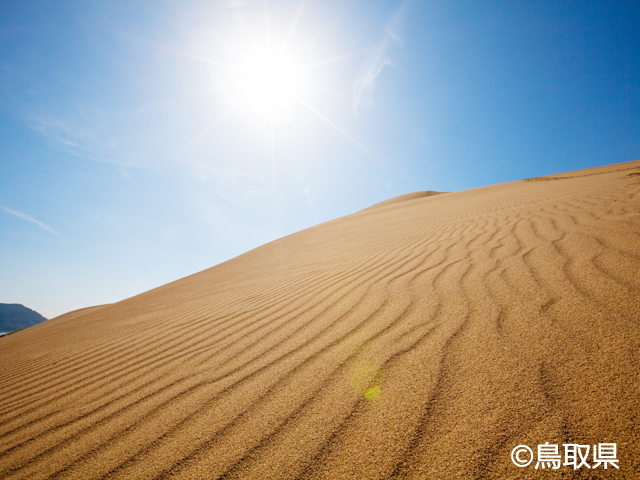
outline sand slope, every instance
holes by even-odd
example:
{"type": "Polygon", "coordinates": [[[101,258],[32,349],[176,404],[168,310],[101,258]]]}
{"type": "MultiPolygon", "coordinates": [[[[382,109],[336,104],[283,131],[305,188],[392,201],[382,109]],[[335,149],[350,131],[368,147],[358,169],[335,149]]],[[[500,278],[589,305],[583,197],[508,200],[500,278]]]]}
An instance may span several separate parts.
{"type": "Polygon", "coordinates": [[[116,304],[95,307],[67,314],[0,340],[0,478],[224,478],[228,479],[527,478],[573,478],[570,466],[554,472],[514,467],[509,456],[515,445],[617,443],[620,470],[579,470],[576,478],[637,478],[640,471],[640,161],[386,204],[285,237],[215,267],[116,304]]]}

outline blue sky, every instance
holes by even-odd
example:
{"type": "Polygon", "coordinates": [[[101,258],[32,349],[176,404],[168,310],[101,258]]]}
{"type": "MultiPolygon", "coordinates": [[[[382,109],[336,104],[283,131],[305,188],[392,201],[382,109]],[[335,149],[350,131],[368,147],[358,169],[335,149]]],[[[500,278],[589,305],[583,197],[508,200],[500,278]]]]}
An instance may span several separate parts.
{"type": "Polygon", "coordinates": [[[419,190],[453,191],[640,158],[640,4],[636,1],[335,1],[331,0],[261,1],[6,1],[0,5],[0,303],[21,303],[50,317],[81,307],[117,301],[215,265],[276,238],[361,209],[388,198],[419,190]]]}

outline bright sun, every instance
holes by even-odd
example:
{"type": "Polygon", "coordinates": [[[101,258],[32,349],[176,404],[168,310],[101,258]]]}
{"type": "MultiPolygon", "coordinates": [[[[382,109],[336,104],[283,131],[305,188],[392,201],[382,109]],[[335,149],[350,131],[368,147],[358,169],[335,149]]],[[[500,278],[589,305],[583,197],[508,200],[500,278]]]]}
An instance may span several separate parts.
{"type": "MultiPolygon", "coordinates": [[[[340,98],[349,94],[324,87],[326,82],[340,77],[326,69],[351,57],[354,52],[317,58],[318,52],[322,52],[325,47],[317,42],[321,35],[327,32],[333,20],[310,33],[300,19],[306,3],[302,0],[288,27],[276,18],[269,15],[268,2],[264,0],[264,15],[253,16],[252,11],[233,7],[234,18],[229,27],[214,29],[206,28],[207,35],[212,37],[215,43],[204,42],[196,53],[171,51],[176,54],[210,65],[212,77],[211,90],[217,94],[224,108],[177,153],[182,154],[206,137],[218,125],[229,117],[243,117],[247,125],[256,127],[269,137],[274,213],[276,209],[276,158],[278,129],[282,127],[284,134],[283,138],[289,138],[294,130],[309,124],[302,114],[311,114],[373,157],[380,158],[377,154],[351,135],[323,112],[325,105],[319,106],[321,99],[340,98]],[[305,33],[299,37],[298,30],[305,33]]],[[[332,101],[325,106],[331,108],[332,101]]]]}
{"type": "Polygon", "coordinates": [[[328,98],[327,94],[338,98],[346,94],[323,86],[333,76],[327,75],[326,68],[350,57],[352,52],[318,59],[315,55],[323,49],[316,41],[331,25],[333,20],[317,29],[316,34],[299,36],[296,30],[304,30],[300,19],[306,2],[301,2],[288,27],[277,19],[269,15],[268,2],[264,1],[264,16],[245,16],[240,9],[235,10],[238,15],[229,28],[220,29],[221,34],[211,29],[206,30],[215,41],[214,46],[203,44],[207,53],[195,55],[178,51],[174,53],[211,65],[213,76],[212,90],[219,94],[225,109],[190,141],[182,150],[188,149],[228,117],[237,114],[246,118],[248,124],[264,128],[266,119],[271,143],[272,168],[275,168],[275,143],[276,129],[280,126],[286,128],[297,127],[296,122],[303,113],[313,115],[369,154],[376,156],[373,152],[322,112],[323,107],[317,107],[318,97],[328,98]]]}
{"type": "Polygon", "coordinates": [[[250,104],[259,109],[277,110],[285,106],[288,102],[293,91],[295,83],[295,71],[290,63],[282,56],[270,54],[260,54],[248,59],[243,70],[245,95],[250,104]]]}

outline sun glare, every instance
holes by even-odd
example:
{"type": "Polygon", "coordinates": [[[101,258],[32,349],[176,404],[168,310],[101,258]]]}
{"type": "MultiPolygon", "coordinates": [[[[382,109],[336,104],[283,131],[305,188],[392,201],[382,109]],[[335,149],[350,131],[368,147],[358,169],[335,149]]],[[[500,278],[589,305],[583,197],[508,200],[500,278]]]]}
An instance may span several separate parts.
{"type": "Polygon", "coordinates": [[[178,153],[183,153],[207,137],[214,128],[230,117],[243,118],[248,126],[256,127],[269,135],[273,180],[275,186],[276,136],[280,127],[290,130],[297,127],[302,115],[310,114],[326,124],[364,151],[377,158],[375,153],[351,135],[327,114],[319,99],[328,95],[340,97],[346,94],[323,86],[332,75],[327,75],[327,69],[337,68],[338,63],[350,58],[354,52],[348,52],[333,56],[316,57],[325,48],[318,44],[320,37],[326,34],[333,21],[318,26],[315,33],[310,34],[300,21],[306,2],[302,1],[288,26],[269,14],[268,1],[264,0],[264,16],[256,16],[238,7],[235,20],[229,22],[230,28],[205,29],[214,42],[204,44],[203,53],[194,54],[177,51],[171,52],[210,65],[211,70],[212,90],[216,92],[223,107],[222,111],[189,141],[178,153]],[[266,126],[268,131],[261,130],[266,126]]]}
{"type": "MultiPolygon", "coordinates": [[[[280,147],[277,138],[281,132],[284,139],[292,138],[292,133],[310,125],[303,115],[315,117],[371,156],[380,159],[377,154],[349,133],[325,110],[333,104],[319,105],[329,95],[335,98],[348,98],[348,94],[340,89],[325,88],[327,81],[336,78],[329,70],[333,69],[335,74],[339,63],[349,58],[358,52],[344,52],[333,56],[324,54],[318,58],[326,47],[319,42],[323,35],[327,35],[334,19],[310,32],[307,25],[302,25],[301,18],[306,2],[301,0],[289,26],[269,14],[268,0],[263,1],[264,14],[255,16],[249,7],[233,6],[234,17],[219,28],[202,27],[210,38],[197,49],[195,53],[169,50],[173,53],[209,65],[211,76],[211,92],[215,92],[222,107],[209,123],[193,136],[177,154],[182,155],[210,136],[213,129],[232,116],[241,121],[251,128],[256,128],[264,138],[268,136],[272,186],[271,185],[274,222],[277,216],[277,152],[280,147]]],[[[381,395],[381,386],[373,385],[363,392],[364,398],[373,401],[381,395]]]]}
{"type": "Polygon", "coordinates": [[[261,54],[249,59],[244,69],[244,85],[246,97],[251,105],[259,109],[277,110],[285,106],[293,92],[295,78],[293,66],[284,57],[270,54],[261,54]]]}

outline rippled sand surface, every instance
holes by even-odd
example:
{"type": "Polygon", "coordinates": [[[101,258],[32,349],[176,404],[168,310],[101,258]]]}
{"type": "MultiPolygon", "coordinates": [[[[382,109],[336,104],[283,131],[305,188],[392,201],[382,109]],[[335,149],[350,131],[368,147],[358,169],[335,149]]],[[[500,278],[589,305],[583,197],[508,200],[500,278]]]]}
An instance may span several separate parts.
{"type": "Polygon", "coordinates": [[[23,479],[58,478],[338,479],[427,478],[640,478],[640,160],[454,193],[424,192],[405,196],[277,240],[205,271],[123,301],[73,312],[0,339],[0,478],[23,479]],[[515,446],[549,443],[616,443],[620,469],[573,470],[568,466],[552,472],[514,466],[509,455],[515,446]]]}

